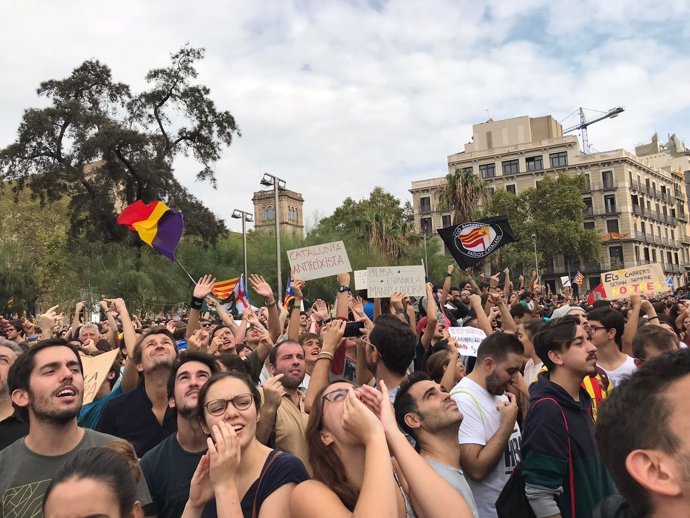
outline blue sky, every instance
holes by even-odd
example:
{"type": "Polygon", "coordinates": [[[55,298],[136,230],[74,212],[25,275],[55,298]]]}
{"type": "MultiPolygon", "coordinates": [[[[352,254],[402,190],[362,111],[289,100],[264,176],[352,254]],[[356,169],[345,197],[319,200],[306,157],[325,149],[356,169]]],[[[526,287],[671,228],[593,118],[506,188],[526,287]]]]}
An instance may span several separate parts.
{"type": "Polygon", "coordinates": [[[24,0],[0,3],[0,42],[7,51],[0,56],[3,84],[0,95],[0,147],[12,142],[24,108],[41,104],[34,91],[42,79],[65,77],[85,59],[95,57],[112,67],[114,78],[141,89],[147,69],[166,65],[169,55],[186,42],[207,49],[207,58],[200,66],[199,81],[208,86],[217,105],[232,112],[243,132],[217,165],[218,189],[194,181],[195,164],[182,160],[175,164],[178,177],[235,231],[240,223],[229,218],[233,208],[251,209],[251,193],[258,188],[262,170],[286,179],[288,188],[304,193],[307,224],[330,213],[345,197],[363,198],[378,184],[405,200],[412,180],[445,175],[447,156],[462,150],[471,137],[471,125],[493,118],[552,115],[560,121],[580,106],[602,111],[621,105],[627,110],[620,117],[591,126],[589,142],[597,150],[624,148],[630,150],[657,131],[663,141],[670,132],[690,141],[690,1],[672,0],[662,3],[644,0],[570,1],[541,0],[311,1],[241,1],[121,0],[117,2],[24,0]]]}

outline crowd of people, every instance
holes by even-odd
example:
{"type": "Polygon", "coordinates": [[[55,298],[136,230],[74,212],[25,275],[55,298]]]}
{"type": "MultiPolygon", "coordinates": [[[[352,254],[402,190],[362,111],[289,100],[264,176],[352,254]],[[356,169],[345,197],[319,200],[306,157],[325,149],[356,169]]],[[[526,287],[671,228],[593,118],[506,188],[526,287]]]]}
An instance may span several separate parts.
{"type": "Polygon", "coordinates": [[[368,300],[365,292],[354,292],[349,273],[339,274],[332,300],[309,300],[307,283],[293,278],[291,300],[285,305],[262,276],[253,274],[248,280],[257,304],[236,317],[212,296],[215,279],[207,274],[197,281],[186,316],[154,319],[131,315],[123,299],[103,299],[101,323],[87,323],[83,303],[77,304],[69,322],[56,305],[35,319],[6,314],[0,321],[0,515],[16,517],[269,517],[483,518],[527,516],[580,518],[685,516],[690,509],[690,419],[686,394],[690,391],[690,301],[683,290],[647,298],[636,295],[624,300],[598,300],[591,306],[567,289],[554,294],[536,275],[511,282],[510,272],[476,277],[464,270],[461,283],[453,285],[454,267],[449,264],[446,277],[437,285],[428,282],[423,297],[394,292],[390,298],[368,300]],[[116,350],[117,356],[91,402],[83,404],[86,379],[82,359],[116,350]],[[463,355],[452,328],[479,328],[485,336],[474,355],[463,355]]]}

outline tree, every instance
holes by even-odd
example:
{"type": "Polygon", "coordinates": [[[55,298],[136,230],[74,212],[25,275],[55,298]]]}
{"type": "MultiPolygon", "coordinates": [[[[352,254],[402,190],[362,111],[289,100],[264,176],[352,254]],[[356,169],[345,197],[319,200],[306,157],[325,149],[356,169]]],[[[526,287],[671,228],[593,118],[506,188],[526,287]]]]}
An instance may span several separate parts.
{"type": "Polygon", "coordinates": [[[452,223],[455,225],[473,220],[473,213],[479,205],[486,201],[484,187],[481,177],[470,171],[465,171],[461,169],[455,169],[454,172],[446,175],[446,183],[440,188],[439,195],[440,205],[452,211],[452,223]]]}
{"type": "Polygon", "coordinates": [[[557,177],[547,176],[541,181],[538,188],[528,189],[517,195],[503,191],[496,192],[488,206],[488,212],[492,215],[508,215],[512,229],[522,240],[507,245],[498,251],[493,259],[501,258],[503,266],[531,269],[534,267],[534,242],[531,235],[536,236],[537,250],[541,257],[539,262],[543,264],[545,260],[550,260],[556,255],[562,254],[567,257],[578,257],[585,261],[593,260],[598,254],[600,237],[596,230],[584,229],[584,203],[582,199],[582,188],[584,184],[584,177],[567,175],[561,172],[557,177]]]}
{"type": "Polygon", "coordinates": [[[223,147],[230,146],[234,135],[240,133],[229,111],[219,111],[209,96],[210,90],[204,86],[191,83],[197,76],[195,62],[203,58],[204,50],[186,46],[172,56],[170,67],[151,70],[145,77],[150,89],[133,96],[128,85],[113,81],[110,68],[96,60],[84,61],[67,79],[43,81],[36,93],[51,100],[51,106],[42,109],[32,108],[25,110],[16,141],[0,152],[0,180],[15,180],[16,193],[27,188],[43,202],[68,197],[70,213],[70,235],[115,242],[128,236],[128,231],[116,224],[116,217],[122,206],[140,199],[146,201],[161,200],[186,214],[186,232],[213,240],[225,231],[224,223],[219,220],[180,184],[173,174],[173,164],[176,157],[191,154],[202,166],[196,177],[215,186],[216,179],[213,167],[223,147]]]}

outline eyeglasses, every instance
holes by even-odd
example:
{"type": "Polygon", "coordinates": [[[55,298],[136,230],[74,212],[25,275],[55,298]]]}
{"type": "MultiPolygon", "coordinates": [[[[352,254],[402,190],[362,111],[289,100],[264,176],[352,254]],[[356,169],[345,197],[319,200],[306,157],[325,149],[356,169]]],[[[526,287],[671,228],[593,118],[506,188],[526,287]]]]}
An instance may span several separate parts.
{"type": "Polygon", "coordinates": [[[346,397],[348,393],[348,389],[338,389],[323,395],[321,399],[331,402],[339,402],[343,401],[346,397]]]}
{"type": "Polygon", "coordinates": [[[591,325],[589,327],[592,332],[595,332],[601,329],[606,330],[607,328],[603,326],[599,326],[591,325]]]}
{"type": "Polygon", "coordinates": [[[226,410],[230,402],[238,411],[243,411],[249,408],[254,403],[254,396],[251,394],[240,394],[228,399],[218,399],[210,401],[204,405],[209,414],[216,416],[222,415],[226,410]]]}

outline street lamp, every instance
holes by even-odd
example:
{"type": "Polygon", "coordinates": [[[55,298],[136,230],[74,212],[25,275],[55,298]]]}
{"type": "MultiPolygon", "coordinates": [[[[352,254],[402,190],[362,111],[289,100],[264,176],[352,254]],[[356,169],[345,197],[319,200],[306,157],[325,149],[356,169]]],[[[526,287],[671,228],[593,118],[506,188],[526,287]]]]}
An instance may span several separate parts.
{"type": "Polygon", "coordinates": [[[537,275],[537,284],[540,284],[539,275],[538,260],[536,239],[537,237],[535,233],[532,233],[531,237],[532,237],[534,248],[535,267],[535,271],[537,275]]]}
{"type": "Polygon", "coordinates": [[[276,257],[277,271],[277,300],[281,300],[282,281],[281,270],[280,230],[280,226],[279,193],[279,189],[285,189],[286,181],[268,173],[264,173],[260,184],[267,187],[274,186],[274,202],[275,210],[274,214],[275,220],[276,257]]]}
{"type": "Polygon", "coordinates": [[[245,211],[238,209],[234,209],[232,214],[232,218],[237,219],[242,219],[243,249],[243,255],[244,277],[246,283],[247,281],[248,272],[247,257],[247,250],[246,227],[246,222],[253,222],[253,215],[245,211]]]}

